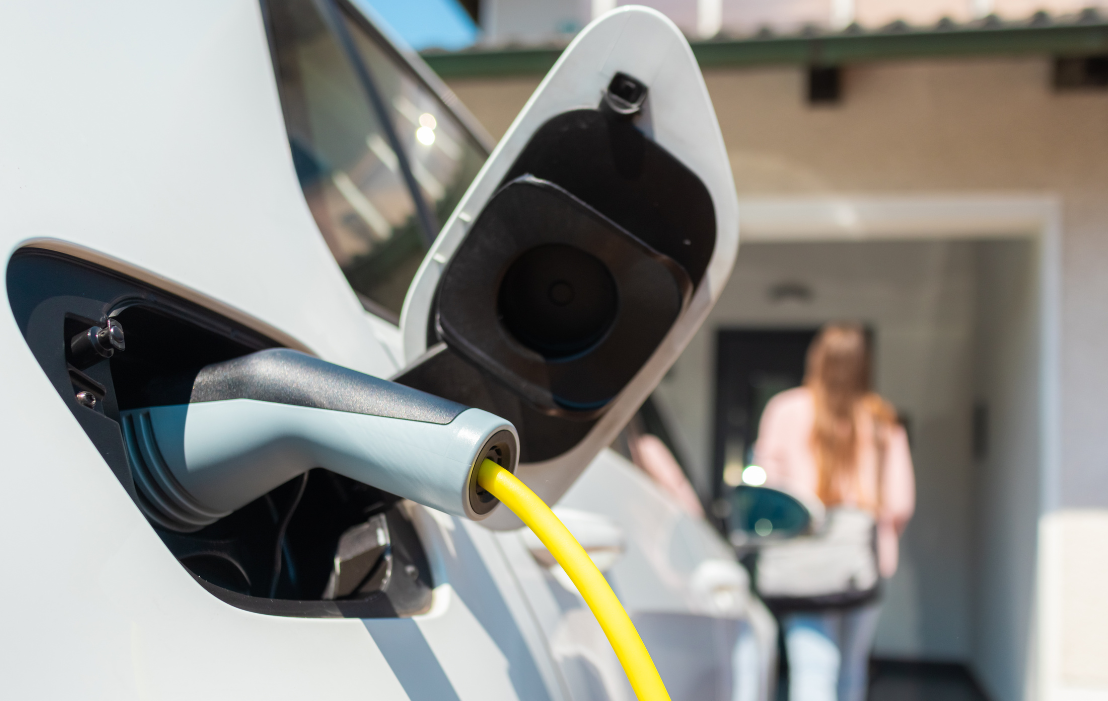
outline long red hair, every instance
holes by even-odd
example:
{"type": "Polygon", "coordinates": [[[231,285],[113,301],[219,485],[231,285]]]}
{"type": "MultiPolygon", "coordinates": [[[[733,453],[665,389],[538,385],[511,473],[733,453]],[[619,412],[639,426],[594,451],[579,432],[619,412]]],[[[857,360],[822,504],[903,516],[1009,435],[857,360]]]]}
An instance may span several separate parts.
{"type": "MultiPolygon", "coordinates": [[[[876,433],[880,424],[890,424],[896,420],[895,410],[871,389],[871,354],[864,330],[858,324],[829,324],[823,328],[812,343],[808,351],[804,384],[812,394],[815,410],[811,444],[819,472],[817,495],[824,504],[830,506],[843,503],[846,490],[854,488],[860,497],[865,493],[859,489],[858,475],[859,421],[872,421],[876,433]]],[[[869,499],[857,499],[860,507],[876,511],[878,503],[865,503],[869,499]]]]}

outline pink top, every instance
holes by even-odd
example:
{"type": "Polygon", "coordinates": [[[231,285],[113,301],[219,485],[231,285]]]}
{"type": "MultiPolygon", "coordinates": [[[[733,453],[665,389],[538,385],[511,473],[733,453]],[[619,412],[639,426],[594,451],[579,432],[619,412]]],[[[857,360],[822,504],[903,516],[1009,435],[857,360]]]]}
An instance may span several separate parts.
{"type": "MultiPolygon", "coordinates": [[[[762,416],[755,452],[757,463],[767,471],[767,487],[777,486],[815,498],[818,487],[818,468],[810,443],[814,420],[814,403],[809,389],[801,387],[782,392],[771,399],[762,416]]],[[[896,571],[898,559],[898,537],[913,514],[915,503],[915,485],[913,467],[906,434],[901,425],[893,425],[887,433],[882,479],[882,496],[878,521],[878,563],[882,577],[891,577],[896,571]]],[[[858,483],[853,490],[845,489],[844,504],[851,506],[876,502],[878,453],[875,440],[875,422],[867,414],[868,420],[860,421],[858,427],[858,483]]]]}

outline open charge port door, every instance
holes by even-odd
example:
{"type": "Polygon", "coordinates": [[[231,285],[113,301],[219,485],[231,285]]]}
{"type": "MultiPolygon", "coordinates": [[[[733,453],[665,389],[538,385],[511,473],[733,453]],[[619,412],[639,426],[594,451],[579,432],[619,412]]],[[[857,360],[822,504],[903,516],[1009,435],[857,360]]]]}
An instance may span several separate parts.
{"type": "MultiPolygon", "coordinates": [[[[593,23],[573,41],[514,123],[445,226],[409,289],[401,319],[407,365],[395,381],[503,416],[516,426],[521,441],[518,475],[549,503],[555,502],[590,461],[628,421],[695,332],[717,298],[733,264],[738,244],[737,200],[724,144],[699,68],[681,32],[661,14],[644,8],[623,8],[593,23]]],[[[485,524],[506,529],[520,523],[502,511],[485,524]]]]}

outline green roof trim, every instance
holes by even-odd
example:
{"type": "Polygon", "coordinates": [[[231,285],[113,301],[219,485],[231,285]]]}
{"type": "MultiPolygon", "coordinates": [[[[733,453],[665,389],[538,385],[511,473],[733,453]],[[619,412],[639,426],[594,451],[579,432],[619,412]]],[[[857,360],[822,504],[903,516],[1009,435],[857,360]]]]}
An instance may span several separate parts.
{"type": "MultiPolygon", "coordinates": [[[[887,60],[938,57],[1002,55],[1074,55],[1108,53],[1108,23],[982,28],[965,28],[868,32],[726,40],[696,41],[691,46],[701,68],[756,66],[777,64],[836,65],[887,60]]],[[[546,74],[563,51],[563,47],[543,48],[470,49],[457,52],[430,51],[422,54],[423,59],[443,78],[524,76],[546,74]]]]}

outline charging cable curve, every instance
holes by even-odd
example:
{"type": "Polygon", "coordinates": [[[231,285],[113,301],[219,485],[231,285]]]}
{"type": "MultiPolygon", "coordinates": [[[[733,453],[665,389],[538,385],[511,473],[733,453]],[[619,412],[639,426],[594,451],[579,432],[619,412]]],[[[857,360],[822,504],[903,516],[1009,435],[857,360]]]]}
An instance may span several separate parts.
{"type": "Polygon", "coordinates": [[[647,649],[629,617],[605,578],[579,543],[546,504],[512,473],[487,458],[479,468],[478,484],[502,502],[532,530],[566,572],[597,619],[615,652],[639,701],[671,701],[668,693],[647,649]]]}

